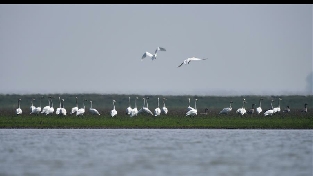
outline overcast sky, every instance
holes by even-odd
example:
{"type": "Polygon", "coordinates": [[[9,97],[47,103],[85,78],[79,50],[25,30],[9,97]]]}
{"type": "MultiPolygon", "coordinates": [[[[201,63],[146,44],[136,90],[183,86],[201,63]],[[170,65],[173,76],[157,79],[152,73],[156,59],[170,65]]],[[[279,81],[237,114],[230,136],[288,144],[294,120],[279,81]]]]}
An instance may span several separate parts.
{"type": "Polygon", "coordinates": [[[1,4],[0,9],[0,94],[7,94],[15,93],[20,94],[38,93],[43,94],[60,93],[143,94],[180,95],[301,95],[312,95],[312,72],[313,68],[312,59],[312,5],[154,5],[13,5],[1,4]],[[164,47],[167,51],[159,51],[157,59],[153,61],[148,57],[141,61],[142,54],[147,51],[153,53],[159,46],[164,47]],[[193,61],[189,65],[178,66],[186,59],[192,56],[209,59],[202,61],[193,61]]]}

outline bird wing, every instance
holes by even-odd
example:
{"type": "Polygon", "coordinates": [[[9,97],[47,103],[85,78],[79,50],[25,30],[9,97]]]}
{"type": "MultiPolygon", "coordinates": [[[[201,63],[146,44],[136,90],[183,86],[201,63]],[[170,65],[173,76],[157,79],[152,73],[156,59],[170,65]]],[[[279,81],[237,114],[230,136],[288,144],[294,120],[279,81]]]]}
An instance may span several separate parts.
{"type": "Polygon", "coordinates": [[[145,52],[142,57],[141,59],[143,59],[147,56],[152,57],[153,55],[151,53],[147,52],[145,52]]]}
{"type": "MultiPolygon", "coordinates": [[[[190,60],[206,60],[208,58],[203,59],[199,58],[192,57],[194,58],[187,58],[190,60]]],[[[189,62],[190,62],[190,61],[189,60],[189,62]]]]}
{"type": "Polygon", "coordinates": [[[166,49],[161,47],[158,47],[158,50],[162,51],[166,51],[166,49]]]}

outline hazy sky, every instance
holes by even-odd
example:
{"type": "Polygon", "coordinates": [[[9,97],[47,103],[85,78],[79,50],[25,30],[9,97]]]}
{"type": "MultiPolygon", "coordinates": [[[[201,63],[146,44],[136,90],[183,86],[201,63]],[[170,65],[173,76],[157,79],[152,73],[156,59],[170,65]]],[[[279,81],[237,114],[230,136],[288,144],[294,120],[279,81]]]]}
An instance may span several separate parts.
{"type": "Polygon", "coordinates": [[[180,95],[285,95],[293,94],[300,95],[312,95],[312,69],[312,5],[165,5],[9,5],[1,4],[0,9],[0,85],[0,94],[15,93],[21,94],[36,93],[44,94],[59,93],[143,94],[180,95]],[[168,51],[159,51],[157,59],[153,61],[149,58],[141,59],[144,52],[154,52],[158,46],[163,47],[168,51]],[[187,57],[209,58],[204,61],[195,61],[177,68],[187,57]]]}

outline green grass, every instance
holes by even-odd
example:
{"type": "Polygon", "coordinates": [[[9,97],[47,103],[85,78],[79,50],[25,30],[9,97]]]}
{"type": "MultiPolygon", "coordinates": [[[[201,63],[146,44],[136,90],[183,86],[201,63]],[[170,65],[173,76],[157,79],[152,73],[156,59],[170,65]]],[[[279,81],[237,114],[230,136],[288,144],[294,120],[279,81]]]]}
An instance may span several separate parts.
{"type": "Polygon", "coordinates": [[[113,117],[106,115],[97,116],[89,115],[85,115],[82,117],[70,116],[72,115],[64,116],[58,116],[54,115],[50,116],[40,115],[5,116],[1,115],[0,118],[0,128],[29,128],[44,129],[57,128],[68,129],[75,128],[73,129],[86,128],[96,129],[107,128],[113,128],[117,129],[122,128],[138,128],[142,129],[149,128],[185,129],[199,128],[204,129],[313,129],[313,117],[308,115],[296,116],[289,115],[289,116],[278,115],[270,117],[258,116],[243,116],[243,117],[236,115],[200,115],[193,117],[188,117],[181,115],[166,115],[156,116],[140,115],[136,117],[131,117],[124,115],[113,117]]]}

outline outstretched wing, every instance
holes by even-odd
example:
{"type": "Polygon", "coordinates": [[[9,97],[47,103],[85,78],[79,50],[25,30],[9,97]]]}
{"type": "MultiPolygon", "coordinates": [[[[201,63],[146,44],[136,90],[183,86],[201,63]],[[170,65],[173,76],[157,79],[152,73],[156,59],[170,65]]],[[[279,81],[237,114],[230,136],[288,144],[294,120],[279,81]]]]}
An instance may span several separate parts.
{"type": "Polygon", "coordinates": [[[207,58],[204,59],[192,57],[193,58],[187,58],[190,60],[206,60],[207,58]]]}
{"type": "Polygon", "coordinates": [[[159,48],[156,50],[165,51],[166,51],[166,49],[161,47],[157,47],[159,48]]]}
{"type": "Polygon", "coordinates": [[[143,59],[147,56],[152,57],[153,55],[151,53],[147,52],[145,52],[142,57],[141,59],[143,59]]]}

